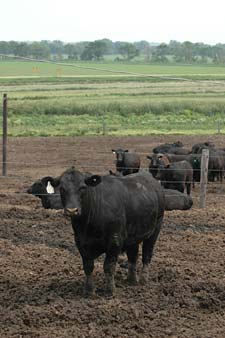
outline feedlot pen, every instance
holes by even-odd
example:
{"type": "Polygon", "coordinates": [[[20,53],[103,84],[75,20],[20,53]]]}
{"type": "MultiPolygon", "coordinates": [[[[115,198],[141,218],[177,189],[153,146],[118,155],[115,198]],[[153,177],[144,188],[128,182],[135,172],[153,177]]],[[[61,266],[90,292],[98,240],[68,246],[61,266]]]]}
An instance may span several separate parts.
{"type": "MultiPolygon", "coordinates": [[[[185,147],[190,148],[194,143],[207,141],[208,136],[149,136],[147,137],[82,137],[66,138],[10,138],[8,142],[8,176],[0,178],[0,337],[9,338],[15,337],[44,338],[92,337],[143,338],[147,337],[162,338],[166,337],[221,338],[225,335],[225,185],[218,182],[208,184],[207,189],[206,209],[199,209],[199,184],[192,192],[194,204],[191,210],[166,212],[164,223],[150,268],[149,285],[129,286],[126,281],[126,270],[118,265],[116,272],[116,297],[108,299],[98,291],[92,299],[83,297],[83,280],[84,276],[80,256],[75,246],[70,222],[53,210],[46,210],[42,208],[40,200],[23,192],[33,181],[47,175],[56,176],[72,165],[83,171],[106,174],[109,169],[115,170],[114,157],[110,149],[119,147],[140,153],[142,169],[148,166],[147,156],[155,145],[166,142],[182,141],[185,147]]],[[[94,277],[97,288],[103,288],[103,264],[101,256],[95,263],[94,277]]],[[[222,135],[210,137],[217,147],[225,147],[225,140],[222,135]]],[[[121,261],[126,258],[121,256],[121,261]]]]}

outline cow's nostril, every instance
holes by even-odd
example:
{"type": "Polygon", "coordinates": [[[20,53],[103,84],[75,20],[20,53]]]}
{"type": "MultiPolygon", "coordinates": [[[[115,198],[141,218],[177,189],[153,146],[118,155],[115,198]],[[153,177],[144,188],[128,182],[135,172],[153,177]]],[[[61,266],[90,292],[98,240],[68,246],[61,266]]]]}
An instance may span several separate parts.
{"type": "Polygon", "coordinates": [[[78,208],[66,208],[66,212],[71,215],[77,215],[79,210],[78,208]]]}

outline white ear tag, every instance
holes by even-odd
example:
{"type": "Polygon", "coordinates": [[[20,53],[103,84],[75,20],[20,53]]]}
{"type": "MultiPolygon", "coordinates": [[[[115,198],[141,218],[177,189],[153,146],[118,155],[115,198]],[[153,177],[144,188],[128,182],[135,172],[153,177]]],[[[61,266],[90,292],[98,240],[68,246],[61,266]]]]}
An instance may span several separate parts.
{"type": "Polygon", "coordinates": [[[46,188],[48,194],[52,194],[56,191],[54,191],[54,188],[51,184],[49,180],[46,188]]]}

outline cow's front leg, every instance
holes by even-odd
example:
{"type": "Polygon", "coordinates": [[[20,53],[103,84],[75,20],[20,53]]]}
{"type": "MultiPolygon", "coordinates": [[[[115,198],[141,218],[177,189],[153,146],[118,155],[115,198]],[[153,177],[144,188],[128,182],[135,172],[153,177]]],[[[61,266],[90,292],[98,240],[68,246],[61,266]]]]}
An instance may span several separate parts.
{"type": "Polygon", "coordinates": [[[111,238],[108,244],[108,250],[107,248],[104,264],[104,269],[106,284],[106,293],[109,295],[113,295],[113,294],[115,290],[115,283],[114,278],[116,265],[118,258],[118,256],[121,250],[121,240],[119,235],[118,234],[114,234],[111,238]]]}
{"type": "Polygon", "coordinates": [[[94,294],[94,290],[93,275],[94,265],[94,261],[93,259],[89,259],[84,257],[82,257],[83,261],[83,267],[85,274],[86,278],[85,279],[85,287],[84,285],[86,295],[90,296],[94,294]]]}
{"type": "Polygon", "coordinates": [[[116,265],[118,256],[118,254],[114,255],[110,254],[106,254],[106,257],[104,263],[104,270],[106,285],[106,293],[109,295],[113,295],[115,291],[115,282],[114,278],[116,265]]]}

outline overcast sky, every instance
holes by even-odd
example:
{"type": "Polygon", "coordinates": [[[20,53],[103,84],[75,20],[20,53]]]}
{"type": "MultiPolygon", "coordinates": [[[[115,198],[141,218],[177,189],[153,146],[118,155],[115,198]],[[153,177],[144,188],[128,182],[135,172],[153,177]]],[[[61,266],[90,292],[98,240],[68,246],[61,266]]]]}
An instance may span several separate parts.
{"type": "Polygon", "coordinates": [[[0,34],[0,41],[7,41],[11,40],[22,41],[59,40],[66,42],[93,41],[98,39],[107,38],[113,41],[127,41],[131,42],[145,40],[152,42],[163,42],[167,43],[171,40],[176,40],[182,42],[188,40],[192,42],[202,42],[210,44],[225,43],[225,0],[185,0],[73,0],[2,0],[1,5],[0,34]]]}

